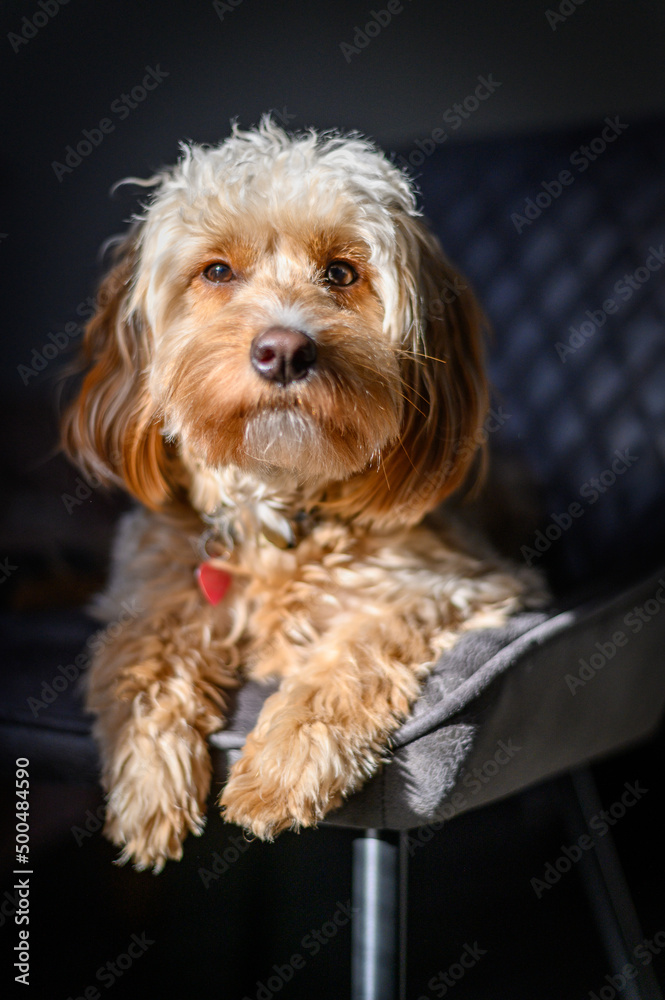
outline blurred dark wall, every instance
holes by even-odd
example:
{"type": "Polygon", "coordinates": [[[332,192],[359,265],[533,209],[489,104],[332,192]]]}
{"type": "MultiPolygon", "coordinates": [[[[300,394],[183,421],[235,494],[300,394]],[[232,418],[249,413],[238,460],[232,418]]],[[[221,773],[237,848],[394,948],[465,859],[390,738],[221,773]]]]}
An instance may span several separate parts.
{"type": "Polygon", "coordinates": [[[112,183],[128,175],[146,176],[176,156],[179,139],[215,142],[227,134],[232,117],[249,126],[266,110],[278,109],[292,127],[338,127],[368,132],[391,152],[423,140],[444,123],[444,113],[475,92],[480,76],[493,85],[493,93],[465,118],[448,117],[450,142],[465,142],[481,136],[599,123],[606,114],[621,114],[633,122],[665,111],[662,65],[665,36],[665,8],[660,2],[553,2],[468,0],[456,4],[440,0],[292,3],[257,0],[122,3],[115,0],[44,0],[3,4],[2,192],[4,196],[0,244],[7,295],[2,333],[2,390],[20,404],[48,390],[62,357],[63,332],[73,342],[99,271],[97,255],[101,242],[120,229],[135,207],[135,192],[124,190],[109,198],[112,183]],[[85,140],[84,130],[100,141],[69,172],[52,165],[65,162],[67,148],[85,140]],[[44,370],[32,376],[17,366],[38,367],[43,347],[55,341],[44,370]],[[153,70],[144,99],[134,100],[148,71],[153,70]]]}

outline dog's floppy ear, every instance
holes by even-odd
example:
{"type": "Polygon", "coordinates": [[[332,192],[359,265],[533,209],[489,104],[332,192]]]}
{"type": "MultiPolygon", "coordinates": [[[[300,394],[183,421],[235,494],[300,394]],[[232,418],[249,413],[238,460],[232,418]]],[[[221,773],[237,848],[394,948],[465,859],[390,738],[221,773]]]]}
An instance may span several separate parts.
{"type": "Polygon", "coordinates": [[[404,401],[404,414],[399,438],[381,458],[380,463],[341,486],[341,495],[330,506],[349,516],[387,526],[416,523],[429,511],[464,483],[472,469],[484,470],[483,426],[488,406],[488,388],[484,372],[484,316],[468,284],[447,261],[437,241],[418,219],[402,219],[403,246],[399,264],[400,282],[398,310],[402,333],[400,360],[404,401]]]}
{"type": "Polygon", "coordinates": [[[136,233],[132,233],[116,251],[114,265],[102,282],[97,295],[96,310],[86,327],[82,350],[82,362],[86,372],[78,395],[66,410],[62,423],[62,442],[64,450],[87,474],[106,484],[121,484],[142,502],[154,508],[163,504],[170,494],[167,476],[169,461],[164,441],[146,381],[146,369],[149,359],[150,335],[140,316],[130,310],[129,303],[138,255],[136,233]]]}

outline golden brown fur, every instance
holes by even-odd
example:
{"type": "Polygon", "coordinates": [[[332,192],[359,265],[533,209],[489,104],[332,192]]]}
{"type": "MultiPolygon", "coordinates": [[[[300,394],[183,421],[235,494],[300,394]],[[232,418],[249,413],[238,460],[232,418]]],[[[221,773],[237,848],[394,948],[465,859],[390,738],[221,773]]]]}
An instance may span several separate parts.
{"type": "Polygon", "coordinates": [[[98,309],[85,334],[86,377],[62,425],[65,448],[85,469],[123,486],[145,506],[127,518],[119,535],[111,581],[98,612],[112,624],[125,601],[135,601],[140,613],[113,639],[100,645],[88,679],[88,705],[95,714],[108,800],[106,832],[140,868],[180,856],[183,837],[202,828],[211,775],[206,738],[224,723],[227,692],[246,678],[280,677],[280,688],[267,701],[219,800],[224,816],[262,838],[316,823],[378,768],[394,731],[407,715],[434,660],[463,630],[499,623],[519,606],[527,584],[492,560],[473,554],[452,531],[436,534],[418,522],[467,478],[487,406],[480,310],[467,286],[448,303],[453,270],[418,217],[409,182],[369,144],[355,137],[289,137],[265,119],[258,130],[234,135],[217,149],[188,148],[177,167],[155,179],[157,190],[100,289],[98,309]],[[281,380],[260,372],[252,353],[274,329],[297,334],[316,354],[303,373],[281,380]],[[194,581],[205,531],[218,565],[232,575],[233,584],[219,606],[208,605],[194,581]],[[352,281],[338,284],[334,265],[341,261],[352,281]]]}

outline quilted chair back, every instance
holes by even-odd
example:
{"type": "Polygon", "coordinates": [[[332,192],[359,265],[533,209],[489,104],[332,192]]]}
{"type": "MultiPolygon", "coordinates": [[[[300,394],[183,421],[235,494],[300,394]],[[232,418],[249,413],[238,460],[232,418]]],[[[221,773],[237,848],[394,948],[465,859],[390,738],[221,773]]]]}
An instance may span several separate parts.
{"type": "Polygon", "coordinates": [[[604,580],[620,582],[659,566],[665,552],[665,247],[665,131],[660,123],[632,124],[612,115],[580,132],[440,147],[429,156],[416,146],[401,153],[417,177],[426,211],[446,250],[474,285],[495,330],[489,358],[496,399],[487,429],[493,450],[521,454],[540,489],[540,525],[523,539],[522,558],[533,565],[543,566],[560,585],[583,585],[604,580]]]}

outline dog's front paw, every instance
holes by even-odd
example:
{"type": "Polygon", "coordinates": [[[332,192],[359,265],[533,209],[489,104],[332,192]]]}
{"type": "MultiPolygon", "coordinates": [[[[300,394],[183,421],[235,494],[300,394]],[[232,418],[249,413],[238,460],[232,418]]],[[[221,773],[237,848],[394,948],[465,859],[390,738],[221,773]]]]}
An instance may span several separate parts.
{"type": "Polygon", "coordinates": [[[271,840],[283,830],[314,826],[330,810],[340,804],[343,795],[357,785],[358,775],[350,759],[341,751],[338,740],[328,726],[321,722],[308,722],[290,729],[283,725],[270,730],[269,737],[249,736],[241,758],[232,768],[229,780],[220,797],[219,804],[225,820],[241,826],[260,839],[271,840]]]}
{"type": "Polygon", "coordinates": [[[159,873],[168,859],[179,860],[182,856],[182,843],[188,833],[201,834],[205,823],[205,807],[210,779],[210,760],[205,742],[199,733],[189,727],[184,727],[178,732],[169,731],[150,737],[130,726],[112,761],[106,781],[109,790],[105,829],[106,836],[122,850],[118,861],[121,865],[131,860],[138,871],[150,868],[159,873]]]}

